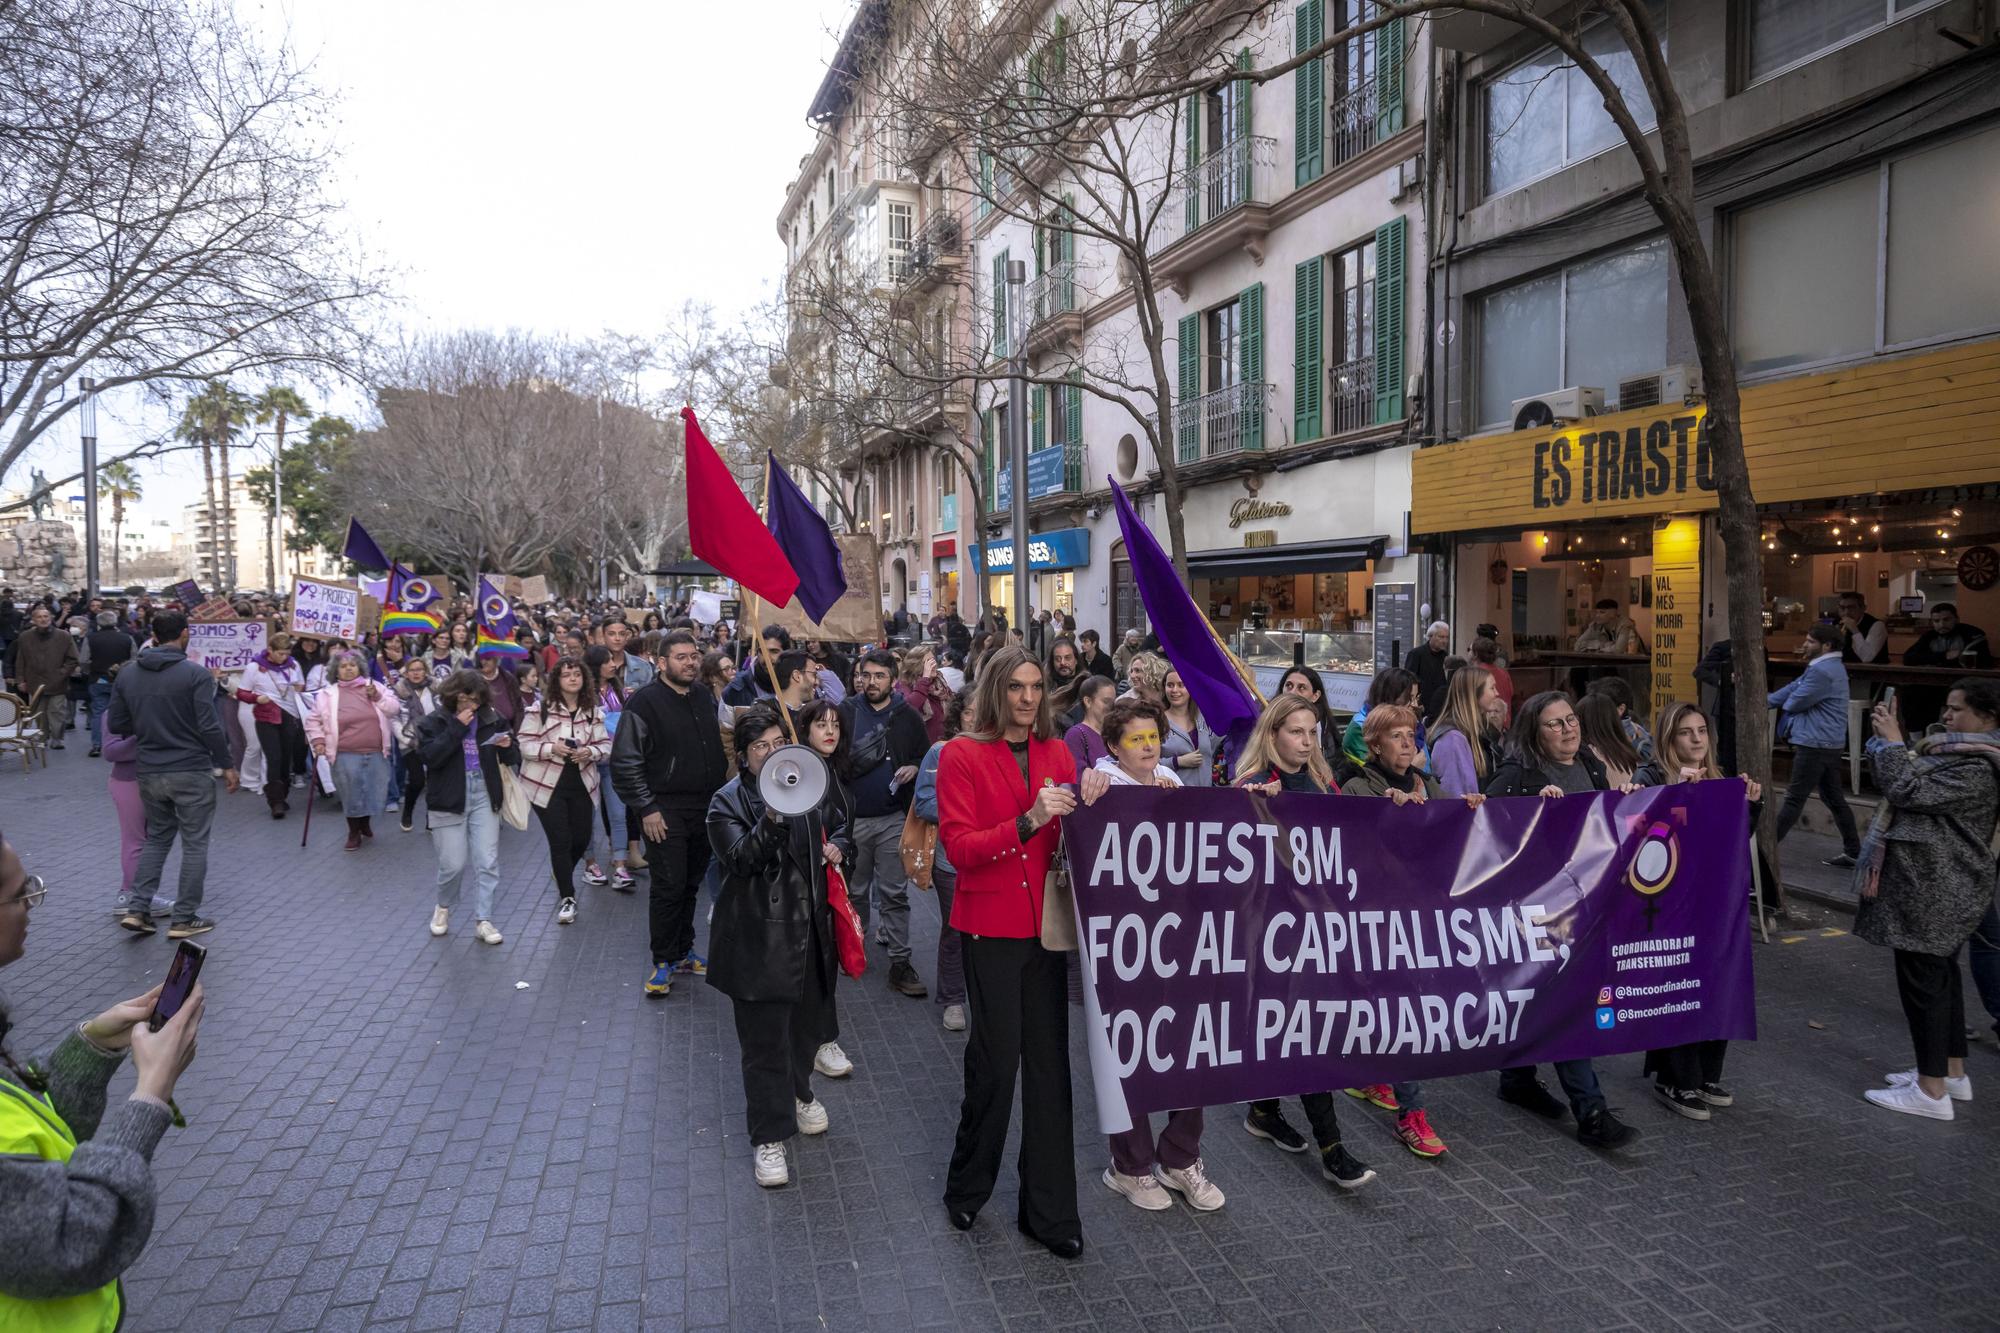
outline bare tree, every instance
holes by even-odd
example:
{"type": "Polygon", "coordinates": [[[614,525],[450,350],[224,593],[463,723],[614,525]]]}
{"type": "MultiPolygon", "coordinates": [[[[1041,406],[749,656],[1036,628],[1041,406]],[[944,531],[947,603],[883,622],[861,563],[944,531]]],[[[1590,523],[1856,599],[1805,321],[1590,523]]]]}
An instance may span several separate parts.
{"type": "Polygon", "coordinates": [[[248,372],[342,367],[355,343],[349,314],[379,286],[340,237],[335,202],[328,197],[330,104],[285,52],[267,53],[244,32],[223,0],[148,5],[121,0],[39,0],[0,9],[0,224],[0,475],[81,400],[64,385],[80,373],[94,376],[100,392],[131,383],[200,382],[248,372]]]}
{"type": "Polygon", "coordinates": [[[375,375],[382,426],[356,437],[342,484],[350,508],[386,546],[439,561],[471,587],[479,572],[526,573],[568,562],[564,578],[577,582],[579,552],[616,554],[629,574],[651,569],[658,548],[647,550],[646,533],[675,499],[668,427],[650,414],[602,395],[601,350],[523,334],[464,332],[418,338],[397,349],[375,375]]]}

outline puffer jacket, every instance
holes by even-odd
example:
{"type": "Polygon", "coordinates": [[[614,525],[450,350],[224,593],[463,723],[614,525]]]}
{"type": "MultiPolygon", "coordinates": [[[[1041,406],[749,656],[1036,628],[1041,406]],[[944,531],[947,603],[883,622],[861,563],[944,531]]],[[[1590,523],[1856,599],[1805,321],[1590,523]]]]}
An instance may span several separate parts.
{"type": "Polygon", "coordinates": [[[708,806],[707,831],[722,875],[711,925],[706,980],[721,993],[742,1001],[803,1001],[809,985],[830,989],[839,969],[825,874],[814,838],[815,827],[829,821],[836,825],[823,831],[841,853],[844,865],[853,865],[853,845],[844,817],[834,805],[823,806],[819,818],[772,821],[753,781],[739,775],[716,793],[708,806]]]}

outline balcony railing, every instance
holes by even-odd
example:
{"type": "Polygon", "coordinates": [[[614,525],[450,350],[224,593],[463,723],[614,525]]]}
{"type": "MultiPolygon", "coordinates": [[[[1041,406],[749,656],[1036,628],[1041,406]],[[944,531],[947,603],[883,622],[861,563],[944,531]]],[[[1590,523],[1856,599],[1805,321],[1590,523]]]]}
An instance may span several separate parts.
{"type": "Polygon", "coordinates": [[[941,209],[932,212],[916,233],[906,257],[906,268],[898,277],[898,283],[915,284],[939,276],[943,269],[954,267],[962,261],[965,251],[965,231],[962,220],[955,211],[941,209]]]}
{"type": "Polygon", "coordinates": [[[1077,288],[1080,269],[1075,260],[1067,260],[1054,265],[1035,278],[1027,290],[1032,324],[1038,324],[1056,315],[1071,313],[1077,309],[1077,288]]]}
{"type": "Polygon", "coordinates": [[[1158,244],[1169,246],[1247,205],[1272,203],[1276,182],[1277,140],[1258,136],[1244,136],[1228,142],[1182,172],[1157,226],[1158,244]]]}
{"type": "Polygon", "coordinates": [[[1178,462],[1186,464],[1237,453],[1263,450],[1267,422],[1271,419],[1271,404],[1275,386],[1269,383],[1239,383],[1175,405],[1174,418],[1178,462]]]}
{"type": "Polygon", "coordinates": [[[1375,403],[1375,361],[1372,355],[1327,366],[1326,401],[1324,411],[1324,429],[1329,436],[1374,425],[1375,403]]]}
{"type": "Polygon", "coordinates": [[[1368,78],[1329,104],[1326,149],[1328,166],[1333,166],[1349,161],[1375,145],[1381,137],[1381,91],[1379,74],[1368,78]]]}

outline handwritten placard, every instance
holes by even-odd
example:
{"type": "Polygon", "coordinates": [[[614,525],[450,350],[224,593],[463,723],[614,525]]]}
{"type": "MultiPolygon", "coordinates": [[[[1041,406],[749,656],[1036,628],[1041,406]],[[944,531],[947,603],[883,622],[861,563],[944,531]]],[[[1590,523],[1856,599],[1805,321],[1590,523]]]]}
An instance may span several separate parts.
{"type": "Polygon", "coordinates": [[[357,587],[301,576],[295,578],[290,625],[290,632],[324,639],[335,638],[353,641],[357,637],[362,595],[357,587]]]}
{"type": "Polygon", "coordinates": [[[531,605],[540,605],[551,600],[546,577],[541,575],[520,578],[518,595],[521,600],[531,605]]]}
{"type": "Polygon", "coordinates": [[[268,626],[263,620],[232,620],[189,624],[188,656],[207,669],[218,669],[228,672],[240,671],[265,649],[268,641],[268,626]]]}

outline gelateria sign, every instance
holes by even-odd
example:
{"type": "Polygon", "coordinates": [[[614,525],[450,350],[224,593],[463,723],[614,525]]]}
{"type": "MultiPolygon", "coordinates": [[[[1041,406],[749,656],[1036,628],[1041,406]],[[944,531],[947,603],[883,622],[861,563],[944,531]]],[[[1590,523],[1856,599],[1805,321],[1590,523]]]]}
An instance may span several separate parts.
{"type": "Polygon", "coordinates": [[[1281,501],[1267,501],[1245,497],[1233,501],[1229,513],[1229,526],[1232,530],[1240,528],[1246,523],[1292,516],[1293,510],[1289,503],[1281,501]]]}

